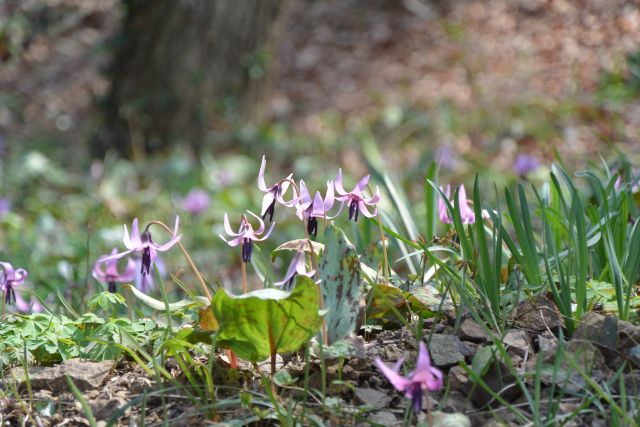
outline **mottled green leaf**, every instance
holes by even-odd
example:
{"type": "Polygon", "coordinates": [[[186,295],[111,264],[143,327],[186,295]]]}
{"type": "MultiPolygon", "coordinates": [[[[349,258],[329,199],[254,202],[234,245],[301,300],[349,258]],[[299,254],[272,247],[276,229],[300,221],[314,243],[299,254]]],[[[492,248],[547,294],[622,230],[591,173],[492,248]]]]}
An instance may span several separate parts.
{"type": "MultiPolygon", "coordinates": [[[[146,305],[156,310],[165,311],[166,307],[164,302],[153,298],[129,284],[123,284],[122,287],[130,290],[136,298],[137,298],[146,305]]],[[[196,307],[205,307],[209,305],[208,299],[200,296],[193,297],[195,298],[181,300],[177,302],[168,304],[169,308],[169,311],[176,311],[196,307]]]]}
{"type": "Polygon", "coordinates": [[[331,344],[348,336],[355,331],[357,318],[359,312],[361,293],[359,285],[360,281],[360,263],[354,247],[350,244],[342,231],[338,228],[329,225],[325,232],[327,247],[321,259],[319,266],[324,303],[324,308],[328,310],[326,318],[328,341],[331,344]]]}
{"type": "Polygon", "coordinates": [[[220,326],[217,345],[223,348],[231,348],[242,360],[259,361],[266,359],[273,353],[285,353],[295,351],[307,342],[320,328],[322,321],[322,315],[320,311],[320,297],[317,285],[309,277],[299,275],[296,279],[296,285],[290,293],[271,288],[263,289],[236,296],[230,294],[225,290],[219,288],[212,301],[212,310],[220,326]]]}

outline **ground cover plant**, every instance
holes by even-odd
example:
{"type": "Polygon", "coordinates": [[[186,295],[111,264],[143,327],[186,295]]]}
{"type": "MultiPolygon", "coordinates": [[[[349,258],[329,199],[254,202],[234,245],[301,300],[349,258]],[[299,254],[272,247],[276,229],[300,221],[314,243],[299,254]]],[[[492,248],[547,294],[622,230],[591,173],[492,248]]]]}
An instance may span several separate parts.
{"type": "MultiPolygon", "coordinates": [[[[71,423],[90,425],[169,424],[206,421],[230,424],[325,425],[387,424],[468,425],[497,421],[508,425],[637,424],[640,340],[637,286],[640,271],[637,174],[625,161],[597,164],[573,174],[556,161],[542,181],[527,181],[526,176],[541,166],[525,159],[517,167],[521,178],[501,190],[477,177],[466,186],[440,182],[442,158],[428,163],[422,183],[422,200],[415,204],[382,166],[374,149],[366,157],[371,172],[352,185],[339,167],[317,192],[292,173],[268,186],[264,175],[273,176],[263,156],[249,197],[214,210],[205,191],[197,189],[172,201],[179,214],[172,229],[143,209],[147,223],[136,218],[121,232],[108,225],[95,251],[82,233],[62,233],[58,215],[46,213],[33,252],[19,250],[29,240],[20,206],[3,213],[2,320],[0,324],[1,418],[3,423],[37,425],[71,423]],[[61,251],[36,251],[44,235],[61,251]],[[67,287],[51,286],[54,280],[65,280],[67,287]],[[245,208],[260,205],[259,215],[245,208]]],[[[120,164],[89,186],[104,187],[127,168],[120,164]]],[[[38,191],[57,193],[54,166],[38,191]]],[[[103,189],[95,204],[119,201],[103,189]]],[[[95,216],[96,207],[85,206],[74,215],[95,216]]]]}

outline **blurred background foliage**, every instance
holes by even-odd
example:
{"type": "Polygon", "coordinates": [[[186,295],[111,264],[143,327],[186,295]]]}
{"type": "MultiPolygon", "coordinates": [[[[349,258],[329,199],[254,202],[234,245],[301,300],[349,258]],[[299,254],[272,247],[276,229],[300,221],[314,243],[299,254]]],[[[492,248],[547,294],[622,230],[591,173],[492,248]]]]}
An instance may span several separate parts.
{"type": "MultiPolygon", "coordinates": [[[[350,189],[375,161],[404,188],[412,202],[422,198],[427,165],[434,159],[441,163],[441,182],[468,183],[477,171],[487,186],[501,187],[523,179],[541,180],[558,157],[573,171],[602,156],[614,165],[622,155],[634,163],[640,153],[640,11],[624,0],[569,2],[564,1],[312,0],[267,1],[33,0],[4,0],[0,10],[0,258],[30,270],[30,285],[42,299],[52,299],[51,290],[60,289],[76,306],[84,303],[99,285],[89,276],[95,258],[121,245],[122,226],[139,217],[142,223],[157,219],[171,225],[179,213],[185,244],[208,279],[230,287],[237,285],[239,252],[230,250],[218,237],[224,212],[237,219],[246,208],[258,212],[261,198],[255,184],[262,154],[266,154],[268,184],[292,172],[318,189],[342,167],[350,189]],[[189,214],[183,201],[193,189],[203,190],[211,199],[207,210],[189,214]],[[535,157],[537,165],[525,174],[516,168],[518,156],[535,157]]],[[[277,211],[277,235],[260,246],[269,251],[287,239],[300,237],[302,229],[293,214],[277,211]]],[[[189,283],[194,281],[177,254],[167,254],[168,272],[189,283]]],[[[388,197],[382,208],[394,211],[388,197]]]]}

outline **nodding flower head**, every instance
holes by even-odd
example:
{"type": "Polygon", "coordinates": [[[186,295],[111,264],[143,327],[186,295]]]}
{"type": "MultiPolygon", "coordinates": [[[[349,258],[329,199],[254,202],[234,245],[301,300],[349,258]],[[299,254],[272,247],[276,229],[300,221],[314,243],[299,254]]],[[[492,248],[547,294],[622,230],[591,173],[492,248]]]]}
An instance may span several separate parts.
{"type": "Polygon", "coordinates": [[[16,302],[16,295],[14,287],[22,284],[26,278],[28,274],[26,270],[21,268],[15,270],[9,262],[0,262],[2,269],[0,277],[0,291],[4,293],[5,304],[10,305],[16,302]]]}
{"type": "Polygon", "coordinates": [[[251,215],[257,219],[259,223],[258,229],[254,230],[246,215],[242,215],[240,225],[238,232],[234,232],[231,227],[229,221],[228,216],[225,212],[224,219],[224,226],[225,232],[233,239],[227,240],[221,235],[218,236],[232,247],[239,245],[241,245],[242,251],[242,258],[243,262],[248,263],[251,258],[253,245],[253,241],[262,241],[269,237],[276,223],[272,223],[268,231],[265,234],[265,225],[263,219],[250,211],[246,211],[251,215]]]}
{"type": "Polygon", "coordinates": [[[399,374],[399,370],[404,360],[402,358],[391,368],[384,364],[379,357],[375,359],[375,364],[395,388],[407,397],[412,399],[413,407],[415,413],[421,412],[422,404],[422,395],[424,391],[432,390],[430,391],[439,390],[443,385],[443,376],[441,371],[432,366],[425,343],[421,341],[419,345],[419,352],[415,371],[404,377],[399,374]]]}
{"type": "Polygon", "coordinates": [[[349,220],[357,221],[359,212],[369,218],[373,217],[377,215],[377,207],[375,207],[381,198],[378,187],[376,187],[376,192],[372,197],[366,198],[362,195],[362,192],[367,189],[367,185],[370,179],[370,175],[364,176],[351,192],[346,192],[343,187],[342,178],[342,172],[340,168],[335,181],[335,190],[338,195],[335,199],[342,202],[339,213],[342,209],[345,203],[349,205],[349,220]],[[374,211],[370,212],[367,207],[367,205],[374,207],[374,211]]]}
{"type": "Polygon", "coordinates": [[[289,174],[286,178],[276,183],[271,186],[267,186],[264,179],[264,175],[266,164],[266,157],[263,155],[258,177],[258,186],[261,191],[265,193],[262,201],[261,216],[264,220],[268,214],[269,216],[269,222],[273,222],[273,217],[275,210],[276,201],[288,207],[294,206],[298,199],[296,196],[295,191],[292,199],[288,201],[284,200],[284,195],[289,187],[293,174],[289,174]]]}
{"type": "Polygon", "coordinates": [[[516,157],[513,166],[514,171],[520,176],[523,177],[540,167],[540,159],[533,155],[522,153],[516,157]]]}
{"type": "Polygon", "coordinates": [[[307,231],[309,235],[315,237],[317,233],[318,218],[332,219],[336,217],[329,217],[327,214],[333,207],[335,201],[334,196],[334,185],[333,181],[328,181],[326,194],[324,200],[318,190],[315,194],[315,197],[312,199],[304,181],[300,179],[300,197],[296,204],[296,213],[299,218],[306,222],[307,226],[307,231]]]}
{"type": "Polygon", "coordinates": [[[133,252],[142,252],[142,258],[141,267],[140,271],[144,279],[149,275],[151,266],[156,260],[158,251],[166,251],[176,244],[183,235],[178,234],[179,218],[180,217],[176,216],[175,224],[171,239],[167,242],[163,244],[156,244],[153,240],[148,225],[142,233],[139,232],[137,218],[133,220],[131,236],[129,234],[126,225],[124,227],[123,242],[127,250],[119,253],[113,253],[108,256],[101,257],[97,262],[104,262],[121,258],[133,252]]]}
{"type": "MultiPolygon", "coordinates": [[[[133,281],[135,279],[136,269],[136,263],[132,258],[127,258],[127,265],[122,273],[119,272],[118,267],[118,258],[112,258],[106,260],[98,259],[95,264],[92,273],[93,277],[100,282],[108,284],[108,291],[112,293],[116,293],[116,283],[121,283],[133,281]]],[[[110,254],[112,256],[117,254],[117,250],[115,247],[110,254]]]]}
{"type": "Polygon", "coordinates": [[[297,274],[309,277],[311,278],[315,274],[315,270],[307,270],[304,247],[307,241],[304,241],[296,252],[286,273],[282,281],[276,282],[275,281],[274,285],[279,286],[283,286],[283,290],[289,290],[293,287],[294,279],[297,274]]]}
{"type": "MultiPolygon", "coordinates": [[[[458,192],[458,204],[459,206],[461,219],[463,224],[471,224],[475,222],[475,215],[473,209],[471,208],[467,199],[464,185],[461,185],[458,192]]],[[[439,197],[438,202],[438,207],[439,217],[442,222],[446,224],[451,224],[454,222],[450,217],[445,203],[443,199],[439,197]]],[[[451,199],[451,190],[448,184],[445,192],[440,186],[440,189],[450,201],[451,199]]]]}

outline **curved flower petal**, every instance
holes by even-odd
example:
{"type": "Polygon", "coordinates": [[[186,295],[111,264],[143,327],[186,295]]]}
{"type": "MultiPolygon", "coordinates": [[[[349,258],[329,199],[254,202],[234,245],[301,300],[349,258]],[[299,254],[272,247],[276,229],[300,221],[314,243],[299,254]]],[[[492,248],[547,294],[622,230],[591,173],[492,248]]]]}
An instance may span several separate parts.
{"type": "Polygon", "coordinates": [[[374,208],[374,209],[373,213],[370,212],[367,207],[365,202],[361,199],[358,203],[358,207],[361,213],[365,216],[369,218],[374,218],[377,214],[377,208],[374,208]]]}
{"type": "Polygon", "coordinates": [[[105,255],[99,258],[98,258],[97,262],[105,262],[107,261],[119,259],[129,254],[134,251],[134,249],[130,249],[125,251],[110,255],[105,255]]]}
{"type": "Polygon", "coordinates": [[[265,216],[270,206],[273,204],[277,197],[274,193],[274,191],[268,191],[264,196],[262,202],[261,212],[261,216],[265,216]]]}
{"type": "Polygon", "coordinates": [[[247,211],[247,212],[258,220],[259,224],[259,225],[258,229],[254,231],[252,226],[249,223],[249,228],[253,234],[257,235],[261,234],[264,230],[265,228],[265,224],[261,217],[248,210],[247,211]]]}
{"type": "Polygon", "coordinates": [[[364,191],[367,187],[367,185],[370,179],[370,174],[368,174],[361,179],[351,193],[360,196],[363,190],[364,191]]]}
{"type": "MultiPolygon", "coordinates": [[[[161,245],[151,244],[149,249],[154,249],[160,251],[165,251],[172,247],[173,246],[181,239],[182,235],[183,234],[178,234],[180,235],[177,235],[167,242],[161,245]]],[[[154,261],[153,258],[152,261],[154,261]]],[[[153,250],[151,251],[154,252],[153,250]]]]}
{"type": "Polygon", "coordinates": [[[403,359],[401,359],[395,364],[393,368],[389,368],[379,357],[376,357],[374,362],[378,368],[390,382],[398,391],[404,392],[411,383],[410,380],[402,376],[398,372],[399,368],[403,361],[403,359]]]}
{"type": "Polygon", "coordinates": [[[380,187],[376,186],[376,191],[373,196],[367,199],[363,198],[363,199],[368,205],[376,204],[380,201],[381,197],[380,193],[379,188],[380,187]]]}
{"type": "Polygon", "coordinates": [[[138,220],[139,219],[135,218],[132,224],[132,230],[130,236],[127,228],[124,224],[123,243],[127,249],[136,249],[142,247],[142,242],[140,236],[138,225],[138,220]]]}
{"type": "Polygon", "coordinates": [[[275,222],[273,222],[270,227],[268,231],[261,237],[258,238],[256,235],[253,239],[253,240],[258,241],[263,241],[267,239],[269,237],[273,230],[275,225],[275,222]]]}
{"type": "Polygon", "coordinates": [[[230,225],[229,219],[227,213],[225,213],[224,216],[224,229],[227,234],[231,236],[237,236],[241,234],[243,233],[235,233],[232,229],[230,225]]]}
{"type": "Polygon", "coordinates": [[[327,191],[324,200],[323,204],[325,213],[331,210],[334,204],[334,185],[333,181],[328,181],[327,184],[327,191]]]}
{"type": "Polygon", "coordinates": [[[258,176],[258,186],[260,190],[264,192],[269,191],[272,189],[267,187],[264,178],[264,174],[266,166],[266,157],[267,156],[263,155],[261,164],[258,176]]]}
{"type": "MultiPolygon", "coordinates": [[[[341,196],[345,196],[349,194],[344,190],[342,179],[343,180],[341,167],[339,170],[336,176],[334,186],[335,184],[335,189],[337,193],[341,196]]],[[[340,201],[342,199],[336,198],[340,201]]]]}

